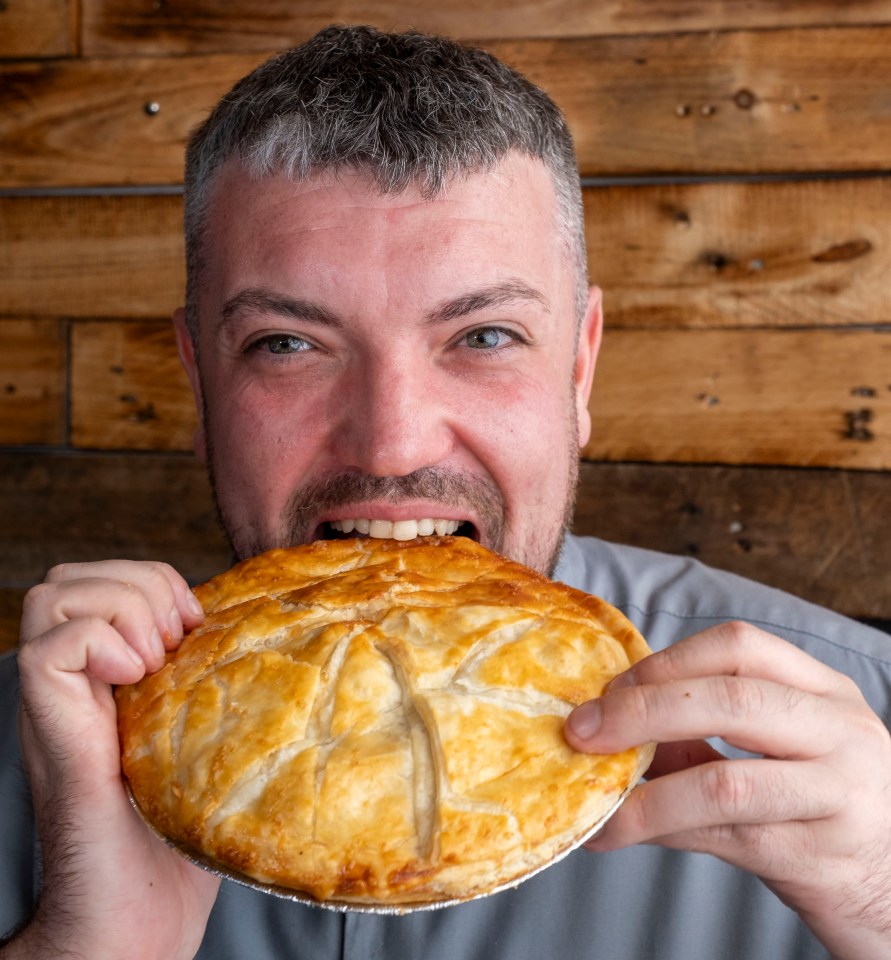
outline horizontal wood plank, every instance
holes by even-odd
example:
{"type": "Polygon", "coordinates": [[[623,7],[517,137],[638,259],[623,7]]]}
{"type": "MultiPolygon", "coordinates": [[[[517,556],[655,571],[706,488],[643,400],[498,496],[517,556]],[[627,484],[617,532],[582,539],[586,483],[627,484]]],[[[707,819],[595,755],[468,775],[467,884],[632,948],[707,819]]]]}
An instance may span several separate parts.
{"type": "Polygon", "coordinates": [[[0,7],[0,58],[63,57],[75,53],[75,17],[74,0],[6,0],[0,7]]]}
{"type": "Polygon", "coordinates": [[[0,322],[0,445],[59,444],[65,441],[65,413],[67,384],[66,361],[66,332],[64,324],[55,320],[5,319],[0,322]]]}
{"type": "Polygon", "coordinates": [[[0,64],[0,85],[5,91],[5,110],[0,116],[0,187],[101,186],[137,184],[159,185],[182,183],[183,148],[187,136],[234,81],[254,67],[261,57],[246,55],[183,58],[35,61],[0,64]]]}
{"type": "Polygon", "coordinates": [[[178,455],[119,455],[16,452],[0,451],[0,587],[23,588],[42,580],[50,566],[63,562],[83,562],[103,559],[160,560],[171,564],[193,583],[205,579],[229,566],[229,549],[218,525],[204,466],[193,457],[178,455]]]}
{"type": "Polygon", "coordinates": [[[891,502],[891,476],[882,473],[721,467],[582,463],[575,531],[613,541],[690,557],[792,593],[856,618],[891,619],[891,502]]]}
{"type": "Polygon", "coordinates": [[[0,246],[0,315],[157,318],[168,317],[184,300],[185,281],[181,195],[163,195],[0,197],[0,221],[3,225],[3,242],[0,246]]]}
{"type": "MultiPolygon", "coordinates": [[[[891,529],[891,477],[879,473],[686,466],[582,463],[575,532],[687,556],[787,590],[852,616],[891,619],[891,529]]],[[[168,561],[192,582],[203,580],[229,565],[229,553],[216,525],[203,468],[194,458],[177,455],[46,455],[0,452],[0,644],[14,644],[23,591],[55,563],[120,558],[168,561]]]]}
{"type": "MultiPolygon", "coordinates": [[[[878,26],[653,36],[593,37],[491,42],[490,48],[548,89],[566,113],[576,139],[581,172],[586,175],[736,173],[889,169],[890,120],[884,79],[891,69],[891,26],[878,26]]],[[[183,146],[188,132],[232,83],[263,58],[258,54],[210,54],[203,56],[11,63],[0,66],[0,83],[7,92],[7,108],[0,118],[0,187],[180,183],[183,146]]]]}
{"type": "Polygon", "coordinates": [[[172,323],[127,323],[79,321],[71,325],[71,444],[77,448],[148,450],[190,450],[196,424],[195,407],[186,376],[178,360],[172,323]]]}
{"type": "MultiPolygon", "coordinates": [[[[588,188],[584,191],[591,280],[604,288],[608,325],[620,327],[839,326],[889,323],[886,276],[891,275],[891,229],[886,212],[891,206],[891,180],[877,177],[761,183],[672,184],[588,188]]],[[[0,220],[4,225],[4,243],[0,244],[0,315],[136,318],[166,318],[183,302],[184,285],[181,196],[170,195],[138,196],[0,197],[0,220]]]]}
{"type": "MultiPolygon", "coordinates": [[[[674,331],[616,330],[608,332],[591,402],[593,433],[584,455],[594,460],[846,467],[860,469],[891,469],[891,333],[876,331],[674,331]]],[[[177,362],[172,329],[167,323],[74,323],[72,334],[72,444],[80,448],[189,450],[195,423],[191,393],[177,362]]]]}
{"type": "Polygon", "coordinates": [[[889,469],[891,460],[891,331],[824,331],[818,330],[684,331],[615,330],[606,336],[590,406],[594,428],[584,456],[595,460],[842,467],[864,469],[889,469]]]}
{"type": "Polygon", "coordinates": [[[891,275],[891,224],[886,213],[891,206],[891,179],[863,179],[604,187],[584,191],[590,278],[604,289],[607,323],[613,326],[659,328],[841,326],[891,323],[887,278],[891,275]]]}
{"type": "Polygon", "coordinates": [[[548,0],[489,0],[482,4],[468,5],[465,0],[442,0],[434,4],[419,4],[414,0],[303,0],[298,4],[284,0],[263,0],[253,3],[224,0],[182,0],[176,3],[134,3],[130,0],[83,0],[83,46],[87,55],[157,54],[276,49],[299,42],[330,23],[369,23],[385,30],[417,29],[462,38],[488,39],[652,33],[788,26],[891,23],[891,10],[883,0],[857,0],[846,4],[827,0],[798,0],[792,4],[778,0],[726,0],[719,4],[706,2],[654,3],[650,0],[548,0]]]}
{"type": "Polygon", "coordinates": [[[886,27],[835,29],[814,29],[577,39],[494,45],[494,49],[552,94],[566,114],[574,135],[582,174],[593,175],[782,173],[841,170],[888,170],[887,142],[891,141],[891,114],[886,107],[886,88],[876,71],[886,76],[891,59],[886,27]]]}

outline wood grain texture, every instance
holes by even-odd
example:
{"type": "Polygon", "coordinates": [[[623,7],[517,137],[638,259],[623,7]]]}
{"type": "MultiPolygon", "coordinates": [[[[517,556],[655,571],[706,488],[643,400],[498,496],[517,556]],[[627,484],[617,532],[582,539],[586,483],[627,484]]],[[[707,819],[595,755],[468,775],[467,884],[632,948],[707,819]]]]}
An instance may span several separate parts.
{"type": "Polygon", "coordinates": [[[887,279],[891,274],[891,228],[887,214],[891,204],[891,178],[604,187],[584,190],[590,278],[604,289],[607,324],[620,327],[681,328],[840,326],[886,324],[891,320],[887,279]]]}
{"type": "Polygon", "coordinates": [[[51,320],[5,319],[0,322],[0,444],[60,444],[65,440],[65,413],[67,386],[66,359],[66,332],[64,323],[51,320]]]}
{"type": "MultiPolygon", "coordinates": [[[[888,323],[887,276],[891,275],[891,228],[886,212],[891,206],[891,179],[876,177],[763,183],[668,184],[587,188],[584,193],[591,279],[604,288],[607,324],[618,327],[840,326],[888,323]]],[[[0,315],[166,318],[183,302],[184,284],[181,196],[135,196],[0,197],[0,235],[0,315]]]]}
{"type": "Polygon", "coordinates": [[[190,450],[196,422],[195,408],[187,378],[178,360],[173,329],[171,322],[143,323],[77,321],[71,327],[71,445],[77,448],[148,450],[190,450]]]}
{"type": "MultiPolygon", "coordinates": [[[[694,466],[582,463],[574,530],[579,533],[688,556],[786,590],[853,616],[891,619],[891,529],[891,477],[882,473],[694,466]]],[[[177,455],[54,455],[0,452],[0,648],[14,645],[23,591],[55,563],[124,557],[168,561],[193,583],[205,579],[229,565],[229,553],[217,528],[203,467],[194,458],[177,455]]]]}
{"type": "Polygon", "coordinates": [[[192,582],[206,579],[229,566],[229,550],[218,526],[204,467],[190,455],[119,455],[16,452],[0,451],[0,587],[23,588],[43,579],[48,569],[57,563],[118,558],[138,560],[160,560],[171,564],[192,582]]]}
{"type": "Polygon", "coordinates": [[[891,476],[882,473],[694,466],[582,463],[574,531],[614,541],[689,557],[793,593],[856,618],[891,619],[891,581],[887,574],[891,564],[891,476]]]}
{"type": "Polygon", "coordinates": [[[718,4],[695,0],[681,4],[667,0],[540,0],[488,0],[483,4],[459,0],[443,0],[435,4],[419,4],[413,0],[303,0],[298,4],[285,0],[262,0],[252,3],[223,0],[181,0],[175,4],[143,0],[82,0],[84,49],[87,55],[161,54],[273,49],[297,43],[330,23],[368,23],[387,30],[417,29],[467,39],[481,39],[656,33],[786,26],[891,23],[891,11],[884,0],[858,0],[848,3],[808,0],[790,3],[779,0],[726,0],[718,4]]]}
{"type": "Polygon", "coordinates": [[[0,197],[0,276],[0,315],[95,317],[168,318],[184,300],[185,276],[182,231],[182,197],[174,195],[0,197]]]}
{"type": "MultiPolygon", "coordinates": [[[[576,139],[581,172],[586,175],[790,172],[888,169],[891,122],[885,79],[891,69],[891,26],[614,37],[591,37],[492,42],[489,48],[545,87],[563,108],[576,139]]],[[[180,183],[183,148],[187,133],[231,84],[263,58],[258,54],[210,54],[203,56],[11,63],[0,66],[0,83],[7,91],[7,109],[0,118],[0,186],[142,184],[180,183]],[[156,112],[146,113],[146,104],[157,104],[156,112]]]]}
{"type": "Polygon", "coordinates": [[[5,0],[0,7],[0,58],[29,57],[60,57],[72,55],[76,50],[76,13],[74,0],[5,0]]]}
{"type": "Polygon", "coordinates": [[[183,148],[188,132],[204,118],[208,110],[240,76],[250,71],[262,58],[246,55],[218,57],[39,61],[19,61],[0,65],[0,85],[5,91],[5,109],[0,116],[0,187],[151,185],[176,184],[182,181],[183,148]]]}
{"type": "Polygon", "coordinates": [[[887,27],[833,29],[800,29],[606,38],[586,38],[492,45],[493,49],[546,89],[563,109],[574,134],[581,172],[588,175],[705,174],[736,174],[888,169],[891,120],[884,81],[891,59],[887,27]]]}
{"type": "Polygon", "coordinates": [[[754,330],[750,331],[614,331],[607,334],[590,405],[594,430],[583,455],[594,460],[817,466],[877,469],[891,468],[891,331],[754,330]]]}

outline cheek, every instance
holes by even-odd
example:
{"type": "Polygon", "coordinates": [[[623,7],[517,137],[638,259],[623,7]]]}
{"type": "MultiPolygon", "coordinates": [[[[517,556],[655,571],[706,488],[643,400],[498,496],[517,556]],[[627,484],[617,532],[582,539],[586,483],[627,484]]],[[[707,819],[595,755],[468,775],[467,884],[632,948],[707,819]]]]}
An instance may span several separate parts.
{"type": "Polygon", "coordinates": [[[465,417],[488,468],[502,485],[521,497],[538,499],[542,491],[565,474],[570,457],[577,453],[572,400],[565,394],[554,391],[553,383],[523,380],[493,395],[477,414],[470,413],[465,417]]]}
{"type": "Polygon", "coordinates": [[[238,476],[242,482],[255,487],[272,488],[278,480],[286,482],[289,474],[288,466],[301,451],[306,451],[311,442],[306,427],[316,420],[302,411],[298,417],[294,402],[287,403],[281,394],[235,385],[224,393],[212,407],[213,415],[209,430],[217,461],[217,469],[238,476]]]}

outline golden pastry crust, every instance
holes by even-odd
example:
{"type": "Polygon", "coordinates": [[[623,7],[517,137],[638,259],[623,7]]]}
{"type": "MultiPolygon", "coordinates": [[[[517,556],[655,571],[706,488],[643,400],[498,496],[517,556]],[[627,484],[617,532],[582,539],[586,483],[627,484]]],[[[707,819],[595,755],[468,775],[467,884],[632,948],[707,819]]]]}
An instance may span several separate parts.
{"type": "Polygon", "coordinates": [[[124,772],[143,816],[176,844],[257,880],[301,891],[320,901],[411,907],[468,899],[517,882],[579,842],[642,774],[652,755],[650,746],[609,756],[577,754],[563,740],[563,721],[574,705],[599,695],[610,679],[650,652],[626,617],[603,601],[547,579],[464,538],[442,537],[400,543],[372,539],[329,541],[261,554],[195,589],[208,615],[158,672],[116,692],[124,772]]]}

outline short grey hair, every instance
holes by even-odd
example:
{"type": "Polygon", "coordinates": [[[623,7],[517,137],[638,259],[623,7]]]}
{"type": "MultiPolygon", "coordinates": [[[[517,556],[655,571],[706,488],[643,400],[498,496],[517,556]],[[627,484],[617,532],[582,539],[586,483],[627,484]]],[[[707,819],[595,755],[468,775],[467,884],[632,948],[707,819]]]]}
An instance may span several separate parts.
{"type": "Polygon", "coordinates": [[[283,173],[297,183],[327,170],[355,169],[370,178],[383,193],[397,193],[413,185],[429,200],[442,192],[450,179],[488,170],[513,151],[542,161],[551,174],[557,200],[556,221],[576,275],[576,309],[580,321],[587,302],[587,270],[580,182],[571,135],[561,111],[541,89],[487,52],[444,38],[415,33],[387,34],[367,26],[331,27],[324,29],[302,45],[270,59],[236,84],[193,135],[186,152],[185,215],[187,273],[187,314],[193,337],[197,334],[196,297],[202,265],[205,225],[215,176],[225,162],[235,157],[255,179],[283,173]]]}

